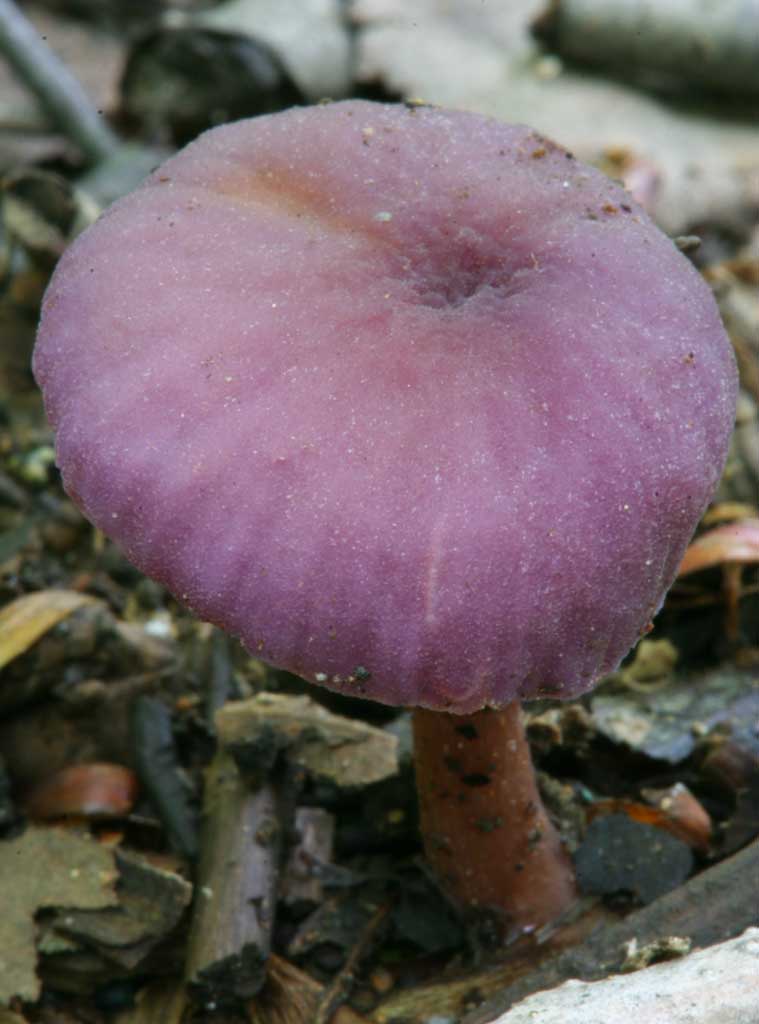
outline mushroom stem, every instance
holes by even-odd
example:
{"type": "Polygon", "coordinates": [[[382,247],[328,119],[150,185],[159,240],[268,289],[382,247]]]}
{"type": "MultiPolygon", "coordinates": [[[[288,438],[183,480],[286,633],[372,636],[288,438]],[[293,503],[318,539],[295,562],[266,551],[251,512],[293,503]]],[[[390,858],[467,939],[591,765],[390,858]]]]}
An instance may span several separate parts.
{"type": "Polygon", "coordinates": [[[541,801],[518,700],[499,710],[486,709],[466,716],[421,709],[414,710],[415,760],[423,839],[427,858],[446,895],[465,912],[491,911],[501,918],[503,932],[530,930],[555,919],[574,901],[576,891],[571,861],[541,801]]]}

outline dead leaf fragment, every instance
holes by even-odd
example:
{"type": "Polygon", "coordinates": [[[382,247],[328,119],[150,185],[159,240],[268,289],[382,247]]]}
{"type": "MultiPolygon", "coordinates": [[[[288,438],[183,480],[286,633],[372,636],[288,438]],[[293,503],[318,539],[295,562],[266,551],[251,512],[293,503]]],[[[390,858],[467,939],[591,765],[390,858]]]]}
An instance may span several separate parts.
{"type": "Polygon", "coordinates": [[[633,821],[663,829],[695,849],[705,853],[708,849],[712,830],[711,819],[701,804],[682,783],[678,783],[666,790],[644,790],[643,794],[648,803],[621,798],[607,798],[596,801],[589,809],[589,820],[596,820],[599,816],[613,814],[624,814],[633,821]]]}
{"type": "Polygon", "coordinates": [[[755,673],[723,667],[702,673],[673,679],[666,686],[658,688],[615,689],[614,684],[597,688],[591,700],[592,718],[595,728],[612,742],[624,744],[648,757],[674,763],[682,760],[692,752],[698,735],[703,735],[720,721],[732,721],[734,730],[740,728],[743,717],[742,704],[752,700],[758,686],[755,673]]]}
{"type": "Polygon", "coordinates": [[[7,1005],[14,997],[33,1002],[39,996],[40,983],[36,973],[35,927],[34,916],[43,907],[61,907],[83,909],[97,909],[116,905],[118,901],[114,886],[118,874],[112,853],[92,840],[57,829],[31,827],[19,837],[0,843],[0,876],[3,880],[3,910],[0,921],[0,1005],[7,1005]]]}
{"type": "Polygon", "coordinates": [[[33,646],[43,635],[83,605],[96,603],[92,597],[75,591],[47,589],[19,597],[0,610],[0,669],[33,646]]]}
{"type": "Polygon", "coordinates": [[[95,909],[79,907],[56,911],[50,918],[48,932],[98,951],[127,971],[135,971],[157,943],[165,939],[178,924],[191,899],[192,885],[175,872],[160,868],[134,853],[116,850],[115,862],[119,870],[118,905],[95,909]]]}
{"type": "Polygon", "coordinates": [[[87,195],[76,190],[67,180],[56,174],[41,169],[24,167],[7,174],[2,181],[2,216],[3,226],[12,240],[23,248],[38,266],[50,270],[71,241],[96,219],[100,211],[97,206],[87,195]]]}

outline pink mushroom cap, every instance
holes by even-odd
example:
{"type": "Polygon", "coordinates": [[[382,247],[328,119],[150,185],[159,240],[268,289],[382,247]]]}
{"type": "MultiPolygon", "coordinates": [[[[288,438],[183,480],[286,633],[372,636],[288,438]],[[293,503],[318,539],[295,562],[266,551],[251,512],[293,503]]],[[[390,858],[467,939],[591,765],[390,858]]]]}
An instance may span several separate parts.
{"type": "Polygon", "coordinates": [[[530,129],[468,113],[349,101],[242,121],[206,132],[107,212],[64,253],[45,298],[34,367],[56,435],[57,456],[68,494],[141,570],[161,581],[200,615],[227,628],[264,660],[329,687],[382,702],[465,712],[537,696],[575,697],[616,666],[659,608],[723,467],[734,416],[737,370],[711,294],[695,269],[622,188],[530,129]]]}

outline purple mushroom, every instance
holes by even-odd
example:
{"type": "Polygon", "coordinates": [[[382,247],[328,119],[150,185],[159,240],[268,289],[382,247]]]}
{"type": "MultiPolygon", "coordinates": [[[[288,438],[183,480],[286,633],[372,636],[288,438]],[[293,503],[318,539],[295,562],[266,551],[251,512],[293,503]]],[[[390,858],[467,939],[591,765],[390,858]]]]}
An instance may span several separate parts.
{"type": "Polygon", "coordinates": [[[414,709],[424,845],[446,891],[463,907],[491,907],[521,928],[553,918],[573,897],[572,871],[539,799],[521,722],[520,699],[578,696],[616,666],[656,613],[721,472],[734,417],[737,371],[711,293],[692,266],[621,187],[532,130],[469,113],[352,101],[294,110],[212,129],[160,167],[139,189],[117,203],[64,254],[46,296],[33,366],[56,434],[57,456],[68,493],[143,571],[161,581],[201,616],[233,632],[260,658],[339,692],[414,709]]]}

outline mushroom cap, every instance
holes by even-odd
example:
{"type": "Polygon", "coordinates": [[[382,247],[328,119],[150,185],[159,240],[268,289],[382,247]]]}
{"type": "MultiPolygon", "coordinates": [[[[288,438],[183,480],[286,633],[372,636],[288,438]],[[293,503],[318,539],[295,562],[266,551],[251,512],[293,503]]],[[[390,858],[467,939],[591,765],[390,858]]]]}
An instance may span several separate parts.
{"type": "Polygon", "coordinates": [[[734,416],[737,371],[711,293],[694,268],[620,187],[532,130],[469,113],[349,101],[237,122],[205,133],[109,210],[65,252],[46,295],[33,366],[57,437],[57,456],[67,491],[92,521],[122,546],[129,558],[204,617],[239,635],[253,653],[312,681],[379,701],[463,712],[537,696],[574,697],[615,667],[656,613],[723,467],[734,416]]]}

